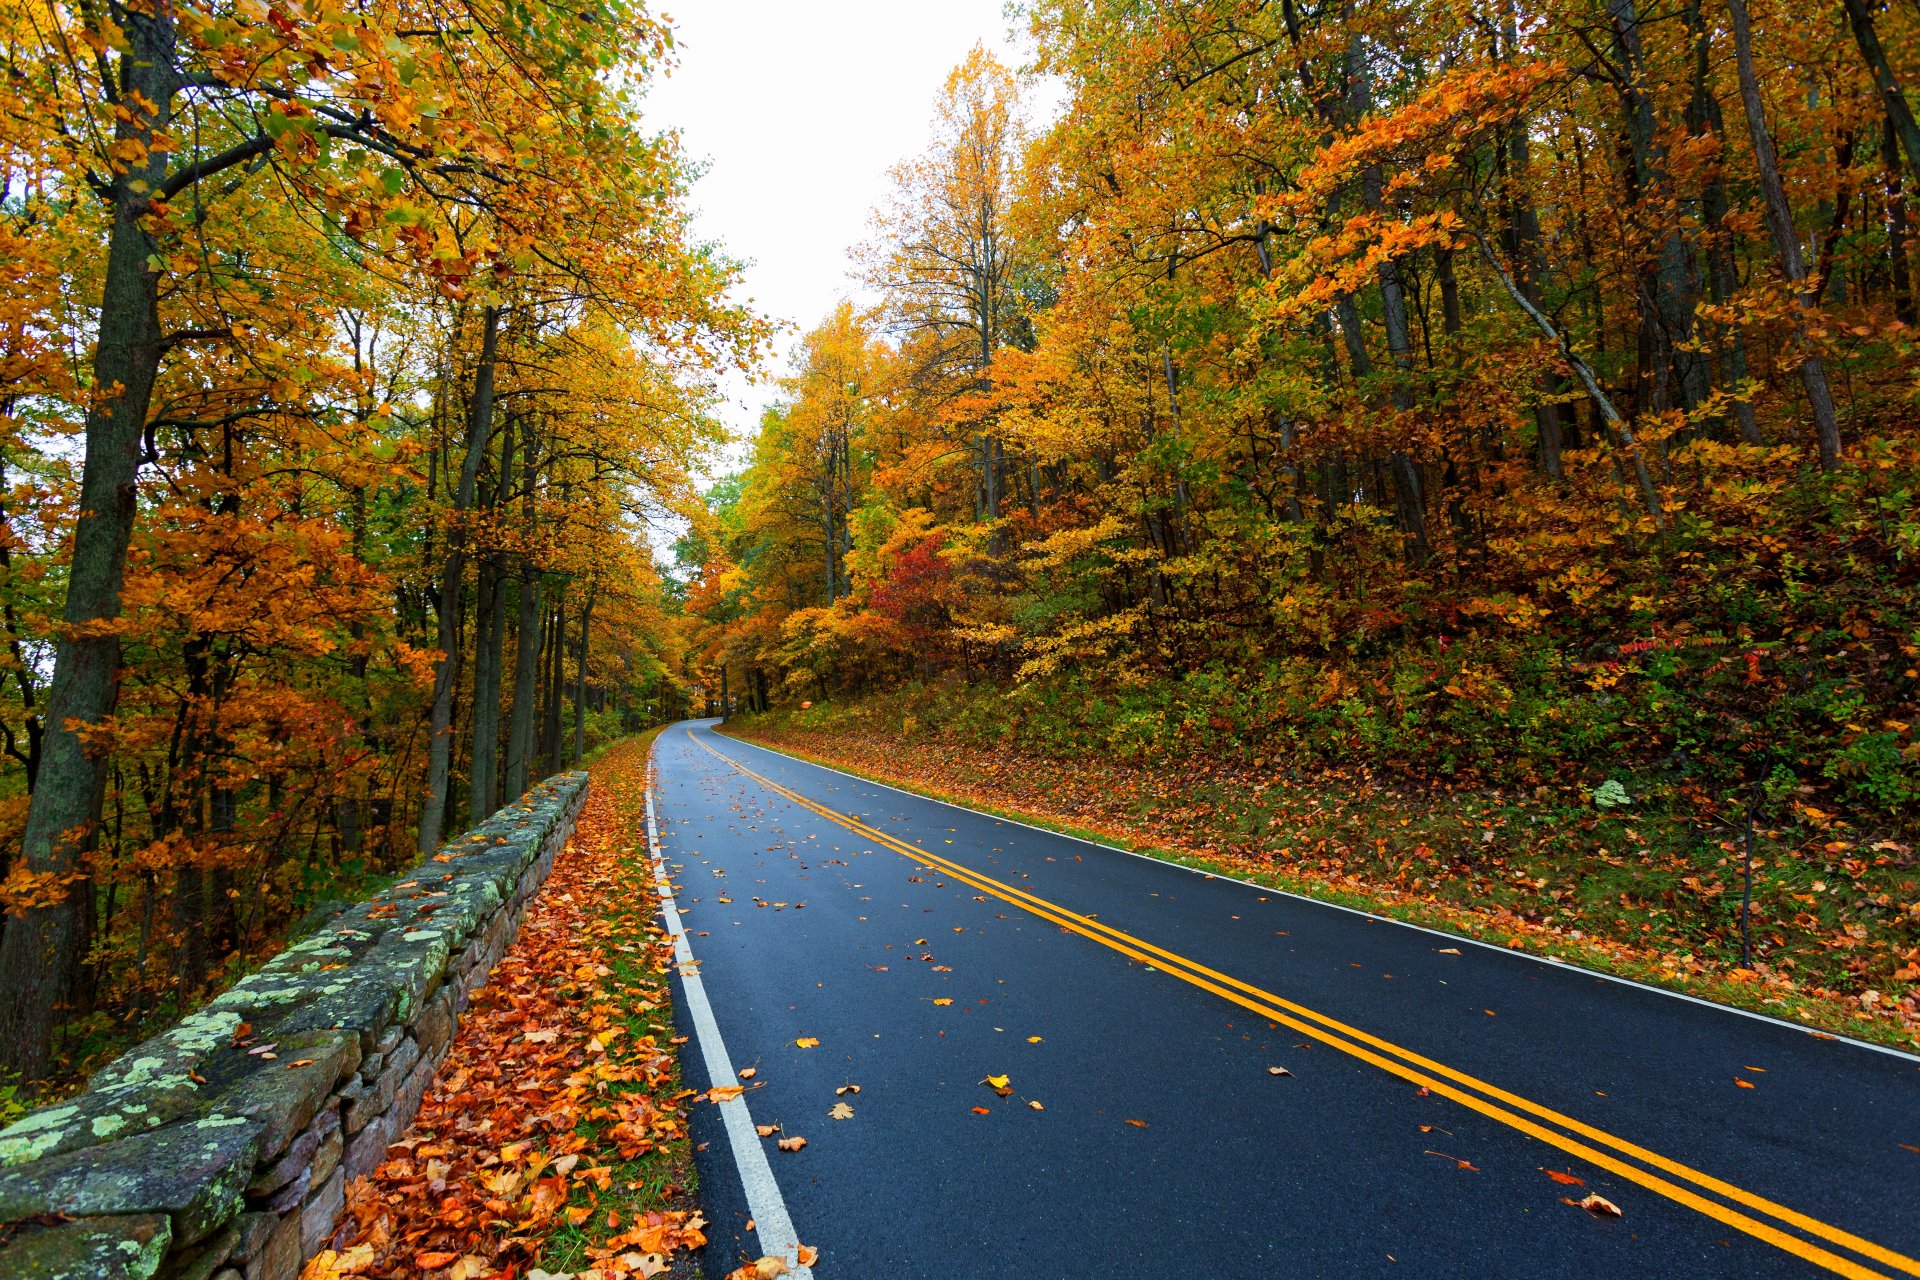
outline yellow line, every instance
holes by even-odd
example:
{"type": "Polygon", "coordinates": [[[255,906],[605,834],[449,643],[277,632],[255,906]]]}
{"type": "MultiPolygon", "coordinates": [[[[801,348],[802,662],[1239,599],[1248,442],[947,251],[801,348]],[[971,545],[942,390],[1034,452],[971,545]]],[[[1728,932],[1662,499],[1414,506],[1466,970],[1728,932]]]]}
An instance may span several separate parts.
{"type": "Polygon", "coordinates": [[[1842,1276],[1866,1278],[1884,1275],[1750,1217],[1483,1099],[1455,1088],[1449,1080],[1558,1125],[1773,1218],[1910,1275],[1920,1276],[1920,1262],[1769,1200],[1268,992],[894,837],[849,816],[835,812],[751,770],[695,737],[704,750],[771,790],[813,812],[908,857],[933,865],[973,886],[1141,962],[1158,966],[1187,982],[1436,1093],[1842,1276]],[[1405,1060],[1397,1063],[1371,1049],[1405,1060]]]}

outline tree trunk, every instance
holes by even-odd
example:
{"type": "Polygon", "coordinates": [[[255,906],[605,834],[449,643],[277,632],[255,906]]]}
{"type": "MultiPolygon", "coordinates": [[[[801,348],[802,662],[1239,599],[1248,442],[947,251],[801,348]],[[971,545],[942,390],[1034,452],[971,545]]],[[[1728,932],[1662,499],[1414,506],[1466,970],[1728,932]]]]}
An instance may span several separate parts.
{"type": "Polygon", "coordinates": [[[1883,131],[1882,163],[1886,173],[1886,222],[1888,235],[1890,276],[1895,314],[1903,323],[1912,324],[1916,321],[1908,253],[1909,231],[1904,194],[1905,185],[1900,169],[1898,147],[1892,122],[1888,121],[1883,131]]]}
{"type": "Polygon", "coordinates": [[[578,651],[576,689],[574,705],[574,729],[573,763],[577,766],[585,757],[585,727],[587,684],[592,612],[595,592],[591,588],[581,614],[578,651]]]}
{"type": "Polygon", "coordinates": [[[449,532],[438,604],[438,642],[442,655],[437,667],[430,719],[427,798],[421,813],[417,844],[419,852],[429,854],[438,848],[448,798],[453,739],[453,691],[458,678],[459,646],[458,630],[465,565],[466,532],[462,517],[473,507],[479,466],[491,433],[500,308],[489,306],[483,309],[481,346],[469,408],[466,449],[455,497],[455,516],[449,532]]]}
{"type": "Polygon", "coordinates": [[[1688,247],[1675,220],[1678,212],[1667,209],[1671,186],[1652,101],[1643,84],[1647,71],[1640,36],[1640,21],[1633,0],[1608,0],[1607,8],[1613,24],[1614,47],[1623,80],[1622,91],[1632,163],[1631,200],[1635,207],[1668,224],[1659,234],[1657,256],[1644,268],[1639,284],[1642,337],[1646,353],[1646,371],[1652,382],[1651,407],[1658,413],[1674,407],[1689,411],[1707,397],[1706,372],[1697,353],[1692,351],[1694,299],[1688,247]]]}
{"type": "Polygon", "coordinates": [[[72,990],[91,902],[87,862],[95,841],[108,770],[107,759],[84,748],[76,727],[97,724],[113,712],[118,692],[121,641],[111,629],[100,627],[120,614],[126,556],[134,524],[141,441],[164,347],[157,309],[159,276],[148,265],[157,248],[140,222],[161,183],[170,151],[148,145],[169,126],[177,84],[174,20],[165,3],[119,13],[128,47],[120,61],[122,110],[115,146],[140,157],[113,181],[113,211],[92,384],[105,391],[87,412],[79,517],[74,528],[68,587],[45,717],[41,764],[21,841],[21,859],[30,871],[69,879],[61,902],[21,912],[0,937],[0,1073],[17,1073],[29,1086],[47,1077],[53,1028],[72,990]]]}
{"type": "Polygon", "coordinates": [[[550,634],[550,647],[546,686],[548,691],[545,706],[544,740],[546,749],[546,770],[548,774],[560,772],[563,762],[563,696],[566,620],[564,584],[560,596],[556,599],[550,634]]]}
{"type": "Polygon", "coordinates": [[[514,677],[505,784],[503,800],[509,804],[524,794],[532,780],[529,775],[534,753],[535,706],[540,642],[540,580],[534,566],[528,560],[523,562],[519,576],[514,677]]]}
{"type": "Polygon", "coordinates": [[[499,808],[498,768],[501,697],[501,670],[504,647],[506,584],[496,562],[490,560],[481,562],[476,615],[475,658],[471,732],[471,754],[468,795],[471,820],[478,823],[499,808]]]}
{"type": "MultiPolygon", "coordinates": [[[[1802,313],[1812,308],[1805,287],[1807,273],[1766,120],[1752,54],[1751,30],[1745,0],[1729,0],[1739,81],[1753,145],[1754,156],[1765,199],[1765,214],[1781,267],[1802,313]]],[[[1813,415],[1819,460],[1823,471],[1838,467],[1842,445],[1837,422],[1837,414],[1822,361],[1811,348],[1803,320],[1795,337],[1803,358],[1799,369],[1813,415]]],[[[1859,0],[1848,0],[1850,10],[1859,0]]]]}
{"type": "MultiPolygon", "coordinates": [[[[1896,133],[1906,153],[1910,175],[1920,182],[1920,127],[1893,72],[1876,30],[1865,0],[1843,0],[1853,35],[1883,100],[1889,125],[1896,133]]],[[[1735,20],[1737,28],[1746,28],[1746,12],[1743,0],[1735,20]]],[[[1749,67],[1750,57],[1742,66],[1749,67]]]]}

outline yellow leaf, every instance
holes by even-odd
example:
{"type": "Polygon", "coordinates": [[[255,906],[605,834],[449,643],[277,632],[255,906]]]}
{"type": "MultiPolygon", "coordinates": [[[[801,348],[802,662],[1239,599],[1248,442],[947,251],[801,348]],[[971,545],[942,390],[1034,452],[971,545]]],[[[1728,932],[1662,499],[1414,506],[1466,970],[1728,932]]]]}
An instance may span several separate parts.
{"type": "Polygon", "coordinates": [[[803,1049],[817,1047],[820,1043],[819,1039],[812,1037],[802,1037],[795,1040],[796,1046],[803,1049]]]}
{"type": "Polygon", "coordinates": [[[980,1082],[996,1089],[1003,1089],[1009,1087],[1009,1077],[1005,1075],[991,1075],[980,1082]]]}

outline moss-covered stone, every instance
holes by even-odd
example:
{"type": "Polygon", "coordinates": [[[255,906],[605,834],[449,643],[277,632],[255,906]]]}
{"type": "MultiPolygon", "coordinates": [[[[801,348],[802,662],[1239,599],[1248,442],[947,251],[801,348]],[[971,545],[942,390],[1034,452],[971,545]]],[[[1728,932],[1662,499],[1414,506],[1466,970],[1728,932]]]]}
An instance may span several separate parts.
{"type": "Polygon", "coordinates": [[[142,1214],[87,1218],[23,1231],[0,1249],[0,1275],[10,1280],[149,1280],[158,1270],[172,1239],[169,1220],[162,1215],[142,1214]]]}
{"type": "Polygon", "coordinates": [[[215,1113],[196,1120],[182,1120],[157,1130],[0,1171],[0,1221],[17,1221],[49,1214],[95,1215],[164,1212],[171,1217],[175,1242],[191,1244],[238,1213],[245,1186],[254,1172],[262,1124],[247,1117],[215,1113]]]}

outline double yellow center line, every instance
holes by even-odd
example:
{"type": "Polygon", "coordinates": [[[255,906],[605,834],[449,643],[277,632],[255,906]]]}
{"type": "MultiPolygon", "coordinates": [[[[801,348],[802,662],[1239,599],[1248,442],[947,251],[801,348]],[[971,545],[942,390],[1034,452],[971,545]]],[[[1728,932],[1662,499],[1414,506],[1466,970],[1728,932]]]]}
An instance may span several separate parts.
{"type": "Polygon", "coordinates": [[[1068,930],[1163,971],[1226,1000],[1490,1118],[1832,1272],[1845,1277],[1885,1279],[1888,1274],[1824,1246],[1843,1249],[1905,1275],[1920,1277],[1919,1261],[1777,1203],[1339,1021],[899,839],[820,804],[749,769],[690,733],[705,750],[776,794],[832,822],[1068,930]]]}

